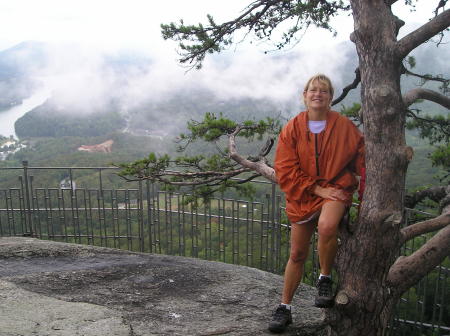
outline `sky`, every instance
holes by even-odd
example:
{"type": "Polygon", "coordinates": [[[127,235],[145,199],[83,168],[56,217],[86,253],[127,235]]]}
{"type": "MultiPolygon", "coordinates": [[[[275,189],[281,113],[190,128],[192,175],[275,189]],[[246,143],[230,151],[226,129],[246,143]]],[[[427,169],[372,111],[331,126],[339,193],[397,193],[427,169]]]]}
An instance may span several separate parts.
{"type": "MultiPolygon", "coordinates": [[[[174,53],[171,43],[162,41],[159,25],[183,18],[187,23],[205,22],[206,14],[211,13],[218,22],[235,17],[245,8],[246,1],[238,0],[221,1],[217,0],[169,0],[161,1],[137,0],[0,0],[0,48],[8,47],[21,41],[30,40],[61,42],[78,42],[108,50],[115,50],[121,48],[142,48],[154,52],[164,50],[174,53]]],[[[333,38],[330,34],[324,31],[316,32],[305,37],[305,44],[322,44],[337,43],[347,39],[352,29],[351,17],[342,16],[336,21],[339,31],[337,38],[333,38]]],[[[394,7],[394,12],[398,13],[400,18],[407,17],[410,22],[424,24],[438,1],[422,0],[417,3],[417,10],[412,14],[400,0],[394,7]]]]}
{"type": "MultiPolygon", "coordinates": [[[[120,92],[122,100],[129,108],[150,96],[161,98],[175,88],[194,84],[206,87],[225,99],[239,97],[264,98],[285,100],[298,95],[299,88],[311,75],[320,72],[333,76],[337,88],[345,84],[338,73],[349,56],[342,53],[342,42],[347,41],[353,25],[351,16],[341,16],[334,21],[334,25],[339,28],[337,37],[324,30],[311,29],[296,47],[277,53],[264,54],[263,50],[272,50],[273,46],[260,43],[241,43],[224,53],[232,63],[224,67],[219,57],[207,57],[203,70],[186,72],[177,62],[176,42],[164,41],[161,36],[160,24],[184,19],[185,23],[206,22],[206,14],[211,13],[218,23],[233,18],[243,10],[247,1],[237,0],[168,0],[162,1],[134,0],[0,0],[0,51],[24,41],[41,41],[52,45],[48,50],[49,66],[32,75],[45,79],[46,86],[58,91],[61,104],[79,104],[82,96],[85,105],[81,110],[100,102],[99,98],[109,94],[120,92]],[[124,49],[151,57],[153,61],[151,69],[131,69],[127,76],[125,86],[119,86],[123,79],[104,69],[102,55],[118,53],[124,49]]],[[[422,0],[418,2],[416,11],[411,13],[402,0],[394,6],[394,12],[408,22],[399,35],[404,35],[419,25],[426,23],[438,1],[422,0]]]]}
{"type": "Polygon", "coordinates": [[[58,42],[76,41],[97,46],[108,50],[127,47],[138,47],[154,51],[163,45],[159,25],[183,18],[187,22],[192,23],[205,22],[206,14],[211,13],[219,21],[232,18],[244,8],[243,1],[235,0],[222,1],[200,0],[189,1],[177,0],[156,1],[142,0],[42,0],[38,1],[30,0],[0,0],[0,25],[1,29],[0,48],[25,40],[38,40],[58,42]]]}

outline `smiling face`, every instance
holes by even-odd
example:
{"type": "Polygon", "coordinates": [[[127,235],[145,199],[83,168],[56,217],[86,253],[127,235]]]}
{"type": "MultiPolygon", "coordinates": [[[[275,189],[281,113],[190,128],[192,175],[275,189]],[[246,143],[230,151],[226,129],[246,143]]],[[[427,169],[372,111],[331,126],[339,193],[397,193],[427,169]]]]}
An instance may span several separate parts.
{"type": "Polygon", "coordinates": [[[303,93],[304,101],[308,109],[313,110],[322,110],[324,111],[329,109],[332,99],[332,95],[330,87],[327,82],[317,79],[310,81],[308,86],[303,93]]]}

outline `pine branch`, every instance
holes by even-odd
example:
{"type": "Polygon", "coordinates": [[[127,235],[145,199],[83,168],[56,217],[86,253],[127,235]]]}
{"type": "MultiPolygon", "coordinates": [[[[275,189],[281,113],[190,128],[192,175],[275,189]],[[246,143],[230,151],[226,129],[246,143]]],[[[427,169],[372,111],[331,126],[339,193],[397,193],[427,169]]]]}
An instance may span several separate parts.
{"type": "Polygon", "coordinates": [[[450,26],[450,10],[445,10],[440,14],[436,16],[428,22],[409,34],[407,35],[397,42],[397,54],[400,59],[404,58],[413,50],[430,39],[446,29],[450,26]]]}
{"type": "Polygon", "coordinates": [[[340,11],[350,11],[350,6],[345,4],[340,0],[298,0],[294,1],[278,0],[257,0],[250,4],[239,17],[221,24],[216,24],[212,16],[208,15],[208,25],[187,25],[181,20],[179,24],[172,23],[161,25],[163,39],[171,39],[179,42],[181,63],[189,64],[191,68],[200,68],[206,54],[222,51],[232,44],[234,35],[238,30],[247,30],[246,36],[252,31],[259,40],[270,40],[274,32],[279,25],[286,22],[290,25],[282,35],[279,42],[274,44],[278,50],[294,41],[298,41],[297,34],[312,25],[335,32],[329,24],[330,19],[340,11]],[[294,22],[289,20],[295,18],[294,22]]]}
{"type": "MultiPolygon", "coordinates": [[[[204,28],[203,25],[186,27],[190,29],[184,29],[182,20],[180,26],[176,27],[174,23],[167,25],[161,25],[164,40],[165,39],[171,39],[182,42],[184,40],[204,42],[192,47],[180,43],[181,49],[188,51],[184,54],[180,54],[180,63],[191,63],[193,67],[200,68],[206,53],[218,52],[223,49],[220,45],[223,43],[225,45],[231,44],[231,39],[225,39],[225,36],[231,36],[235,31],[240,29],[242,24],[241,21],[248,17],[255,10],[263,6],[261,13],[265,13],[270,5],[283,1],[281,0],[269,1],[263,0],[255,2],[248,7],[246,11],[234,20],[226,22],[218,26],[214,22],[212,17],[208,16],[211,26],[204,28]]],[[[249,24],[252,29],[256,21],[250,20],[249,24]]],[[[254,17],[260,19],[259,14],[254,17]]]]}
{"type": "Polygon", "coordinates": [[[243,168],[228,171],[214,171],[192,172],[186,172],[165,170],[158,174],[146,175],[143,174],[139,176],[130,178],[126,175],[118,175],[128,182],[134,182],[144,180],[150,180],[156,182],[161,182],[165,184],[177,186],[185,186],[206,185],[234,177],[251,170],[243,168]],[[167,177],[173,177],[178,178],[174,181],[167,177]],[[177,179],[185,179],[184,181],[180,181],[177,179]]]}
{"type": "Polygon", "coordinates": [[[411,110],[407,110],[407,116],[411,119],[408,120],[406,125],[408,129],[415,129],[419,130],[419,133],[422,138],[427,138],[430,144],[434,144],[439,143],[443,141],[448,142],[450,135],[450,116],[445,117],[441,115],[433,116],[425,115],[425,117],[421,117],[415,113],[411,110]]]}
{"type": "Polygon", "coordinates": [[[450,80],[442,77],[440,76],[434,76],[429,74],[425,74],[423,75],[415,73],[405,68],[403,68],[403,73],[420,78],[424,81],[435,81],[440,82],[447,85],[447,87],[450,82],[450,80]]]}
{"type": "Polygon", "coordinates": [[[117,174],[127,181],[137,181],[148,180],[161,183],[169,190],[174,190],[183,187],[189,187],[192,194],[187,200],[197,205],[197,198],[203,198],[205,202],[214,192],[222,192],[229,188],[234,188],[241,195],[251,197],[254,189],[246,183],[259,176],[264,176],[271,179],[274,174],[272,168],[267,165],[266,155],[270,152],[274,142],[273,137],[279,133],[281,127],[278,119],[267,118],[259,121],[247,120],[239,124],[226,118],[221,115],[217,116],[212,113],[206,113],[202,121],[191,120],[188,124],[189,133],[180,135],[178,142],[182,152],[187,145],[199,140],[215,144],[219,154],[210,155],[182,156],[172,159],[168,155],[158,156],[152,153],[146,158],[130,163],[118,165],[122,170],[117,174]],[[236,141],[237,136],[253,140],[256,136],[260,141],[264,135],[268,135],[269,139],[260,151],[258,157],[245,159],[237,152],[236,141]],[[228,136],[232,144],[232,152],[218,148],[217,143],[224,136],[228,136]],[[241,174],[246,174],[244,178],[238,179],[241,174]]]}

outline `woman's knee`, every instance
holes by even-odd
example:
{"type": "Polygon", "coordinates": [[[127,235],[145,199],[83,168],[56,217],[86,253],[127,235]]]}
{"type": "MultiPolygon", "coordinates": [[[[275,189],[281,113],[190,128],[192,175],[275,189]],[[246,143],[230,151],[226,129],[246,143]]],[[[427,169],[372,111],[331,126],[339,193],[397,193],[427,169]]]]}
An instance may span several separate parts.
{"type": "Polygon", "coordinates": [[[306,260],[308,256],[308,249],[302,248],[291,248],[290,255],[290,260],[295,263],[304,263],[306,260]]]}
{"type": "Polygon", "coordinates": [[[337,236],[338,230],[338,224],[340,223],[336,223],[333,221],[319,220],[318,225],[318,234],[323,237],[330,238],[337,236]]]}
{"type": "Polygon", "coordinates": [[[345,212],[345,205],[340,202],[326,202],[322,208],[322,211],[318,221],[318,230],[319,236],[330,238],[337,236],[339,224],[345,212]]]}

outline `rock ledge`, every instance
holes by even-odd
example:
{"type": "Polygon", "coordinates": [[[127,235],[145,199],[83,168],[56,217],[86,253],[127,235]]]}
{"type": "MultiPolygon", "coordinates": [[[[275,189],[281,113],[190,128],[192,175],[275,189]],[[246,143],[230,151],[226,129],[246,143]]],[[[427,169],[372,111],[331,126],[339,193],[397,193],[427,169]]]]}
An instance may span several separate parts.
{"type": "MultiPolygon", "coordinates": [[[[28,238],[0,238],[0,336],[34,335],[39,336],[95,336],[99,335],[118,336],[181,335],[269,335],[266,329],[272,309],[278,302],[282,284],[282,277],[252,268],[189,258],[128,252],[120,250],[73,244],[59,243],[28,238]]],[[[295,296],[302,303],[295,302],[294,323],[284,335],[321,335],[326,333],[321,310],[313,307],[314,289],[302,285],[295,296]]]]}

